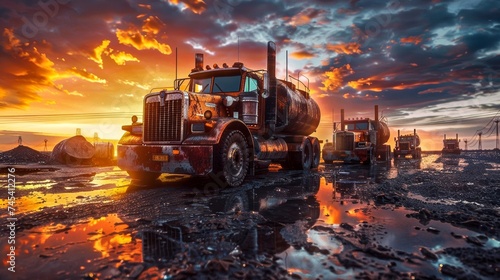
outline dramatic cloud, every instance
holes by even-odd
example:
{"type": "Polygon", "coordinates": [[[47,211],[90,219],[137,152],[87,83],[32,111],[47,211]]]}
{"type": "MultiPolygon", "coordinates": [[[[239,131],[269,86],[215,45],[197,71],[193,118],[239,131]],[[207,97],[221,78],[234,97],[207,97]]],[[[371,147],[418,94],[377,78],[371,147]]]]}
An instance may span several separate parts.
{"type": "Polygon", "coordinates": [[[140,60],[132,55],[133,54],[126,53],[121,51],[117,51],[110,54],[110,58],[114,60],[118,65],[125,65],[127,61],[140,62],[140,60]]]}
{"type": "Polygon", "coordinates": [[[202,0],[169,0],[170,3],[181,6],[181,10],[186,8],[190,10],[194,13],[197,14],[201,14],[206,9],[206,5],[204,1],[202,0]]]}
{"type": "Polygon", "coordinates": [[[172,51],[169,45],[158,42],[155,38],[148,34],[143,34],[136,26],[131,26],[126,30],[117,29],[116,33],[119,43],[131,46],[138,50],[146,50],[151,49],[156,50],[163,54],[169,55],[172,51]]]}
{"type": "Polygon", "coordinates": [[[337,44],[327,44],[327,49],[334,52],[341,54],[361,54],[362,52],[360,49],[360,45],[359,43],[351,42],[353,43],[337,44]]]}
{"type": "Polygon", "coordinates": [[[347,64],[343,66],[338,68],[333,68],[329,71],[324,72],[325,80],[321,83],[325,86],[321,88],[322,90],[327,91],[334,92],[338,90],[345,85],[344,78],[349,75],[354,73],[349,64],[347,64]]]}
{"type": "Polygon", "coordinates": [[[75,67],[74,67],[70,69],[71,72],[75,74],[75,76],[87,81],[94,83],[99,83],[103,84],[106,83],[106,80],[100,78],[94,74],[87,72],[87,70],[85,69],[78,69],[75,67]]]}
{"type": "Polygon", "coordinates": [[[110,40],[103,40],[101,44],[92,51],[94,52],[90,55],[89,59],[90,59],[97,63],[102,70],[103,67],[103,62],[102,57],[103,53],[108,52],[107,49],[110,43],[110,40]]]}

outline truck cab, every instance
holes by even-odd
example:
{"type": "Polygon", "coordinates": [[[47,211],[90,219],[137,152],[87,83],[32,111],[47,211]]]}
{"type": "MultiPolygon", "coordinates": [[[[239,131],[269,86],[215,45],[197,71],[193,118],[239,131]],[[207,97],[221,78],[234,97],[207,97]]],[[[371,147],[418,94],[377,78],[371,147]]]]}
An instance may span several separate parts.
{"type": "Polygon", "coordinates": [[[333,132],[333,149],[324,147],[322,152],[324,163],[331,163],[334,161],[342,161],[345,163],[356,163],[373,164],[376,160],[385,161],[390,159],[390,147],[385,144],[389,137],[389,130],[385,122],[379,120],[378,115],[378,106],[375,105],[375,119],[365,118],[360,118],[344,119],[344,109],[341,110],[341,116],[340,129],[333,132]]]}
{"type": "Polygon", "coordinates": [[[459,143],[460,141],[458,137],[458,134],[456,134],[456,138],[448,138],[447,139],[446,134],[444,134],[443,145],[442,154],[459,154],[461,153],[461,149],[459,147],[459,143]]]}
{"type": "Polygon", "coordinates": [[[420,143],[420,137],[416,132],[416,128],[412,134],[401,135],[400,130],[398,130],[398,136],[394,138],[396,145],[393,152],[395,159],[412,157],[410,158],[414,159],[421,159],[421,148],[419,147],[420,143]]]}

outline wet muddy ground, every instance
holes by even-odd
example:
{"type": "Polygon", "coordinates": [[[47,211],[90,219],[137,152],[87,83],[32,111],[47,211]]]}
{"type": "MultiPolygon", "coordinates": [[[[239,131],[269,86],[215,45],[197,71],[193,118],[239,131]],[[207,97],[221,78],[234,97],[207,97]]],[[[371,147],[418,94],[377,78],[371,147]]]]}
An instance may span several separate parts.
{"type": "Polygon", "coordinates": [[[281,170],[279,166],[271,165],[269,172],[257,175],[238,188],[228,188],[216,178],[197,178],[169,175],[149,183],[131,182],[126,173],[115,167],[77,167],[34,165],[17,165],[15,172],[0,164],[0,178],[2,193],[0,200],[0,238],[2,261],[0,279],[181,279],[412,279],[500,279],[500,154],[492,153],[464,153],[459,156],[424,155],[422,160],[399,160],[390,164],[378,163],[373,166],[347,165],[321,165],[318,170],[307,172],[281,170]],[[15,175],[15,204],[8,204],[8,173],[15,175]],[[15,238],[8,229],[15,217],[15,238]],[[11,264],[13,250],[15,273],[8,270],[11,264]],[[14,207],[13,213],[8,212],[8,206],[14,207]]]}

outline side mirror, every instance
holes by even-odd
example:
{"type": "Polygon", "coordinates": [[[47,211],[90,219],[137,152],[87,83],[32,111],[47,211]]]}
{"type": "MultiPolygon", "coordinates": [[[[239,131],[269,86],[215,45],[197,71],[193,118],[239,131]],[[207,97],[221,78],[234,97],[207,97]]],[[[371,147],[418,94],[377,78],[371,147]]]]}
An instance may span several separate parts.
{"type": "Polygon", "coordinates": [[[267,99],[269,96],[269,91],[265,89],[263,89],[262,91],[261,89],[261,94],[262,98],[267,99]]]}
{"type": "Polygon", "coordinates": [[[264,73],[263,80],[264,88],[261,92],[261,97],[265,99],[269,97],[269,75],[268,73],[264,73]]]}

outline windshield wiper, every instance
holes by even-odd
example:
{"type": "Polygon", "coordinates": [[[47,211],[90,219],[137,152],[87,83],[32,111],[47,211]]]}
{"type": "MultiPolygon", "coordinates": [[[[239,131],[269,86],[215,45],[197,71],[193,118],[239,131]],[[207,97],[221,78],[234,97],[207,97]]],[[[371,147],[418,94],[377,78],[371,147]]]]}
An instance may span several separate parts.
{"type": "Polygon", "coordinates": [[[207,83],[202,89],[200,92],[203,93],[204,93],[204,92],[207,87],[208,85],[209,87],[209,83],[207,83]]]}
{"type": "Polygon", "coordinates": [[[221,93],[225,94],[226,92],[223,91],[219,85],[215,82],[214,81],[214,85],[219,89],[221,93]]]}

